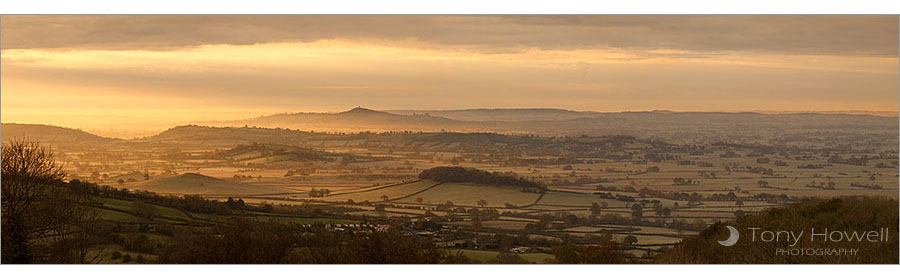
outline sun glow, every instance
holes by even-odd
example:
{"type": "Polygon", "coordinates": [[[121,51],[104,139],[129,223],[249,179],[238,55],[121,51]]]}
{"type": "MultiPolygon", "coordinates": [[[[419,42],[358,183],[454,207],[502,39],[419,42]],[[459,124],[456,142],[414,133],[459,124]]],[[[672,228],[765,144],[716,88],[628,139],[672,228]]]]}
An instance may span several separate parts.
{"type": "Polygon", "coordinates": [[[358,105],[387,109],[440,109],[482,107],[554,107],[599,111],[667,109],[682,110],[809,110],[810,106],[824,110],[848,109],[896,111],[898,57],[839,56],[725,52],[699,52],[671,49],[648,50],[613,48],[569,49],[522,48],[500,51],[488,49],[452,47],[416,41],[321,40],[312,42],[289,42],[243,45],[206,45],[168,50],[14,49],[0,52],[2,59],[3,122],[58,123],[93,129],[139,125],[158,129],[199,120],[244,118],[273,112],[338,111],[358,105]],[[791,97],[777,101],[759,99],[767,94],[791,97]],[[851,99],[838,90],[853,90],[858,99],[851,99]],[[835,98],[820,98],[824,94],[835,98]]]}

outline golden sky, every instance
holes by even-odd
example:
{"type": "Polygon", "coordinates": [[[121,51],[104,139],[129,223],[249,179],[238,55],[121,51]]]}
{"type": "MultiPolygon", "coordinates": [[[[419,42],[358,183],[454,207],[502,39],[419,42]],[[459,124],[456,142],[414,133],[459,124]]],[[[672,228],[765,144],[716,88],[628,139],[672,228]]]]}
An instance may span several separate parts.
{"type": "Polygon", "coordinates": [[[601,111],[651,110],[698,111],[898,111],[898,16],[1,16],[0,21],[0,91],[3,122],[46,123],[80,128],[108,135],[142,135],[195,120],[238,119],[279,112],[340,111],[358,106],[379,109],[550,108],[601,111]]]}

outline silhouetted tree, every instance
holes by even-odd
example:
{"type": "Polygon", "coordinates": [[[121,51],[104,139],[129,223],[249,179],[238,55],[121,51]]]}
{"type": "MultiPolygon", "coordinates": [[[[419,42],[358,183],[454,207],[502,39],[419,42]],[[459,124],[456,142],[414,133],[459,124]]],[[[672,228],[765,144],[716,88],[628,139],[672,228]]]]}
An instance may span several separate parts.
{"type": "Polygon", "coordinates": [[[153,206],[145,203],[139,200],[132,201],[132,211],[135,215],[151,220],[157,215],[157,209],[153,206]]]}
{"type": "Polygon", "coordinates": [[[632,213],[632,217],[636,219],[641,219],[639,218],[643,217],[643,208],[639,203],[635,203],[635,204],[631,206],[632,213]]]}
{"type": "Polygon", "coordinates": [[[0,197],[2,206],[2,263],[82,263],[95,261],[97,258],[89,258],[87,248],[95,244],[94,235],[99,213],[97,209],[85,206],[94,203],[88,197],[61,186],[66,175],[55,161],[52,152],[35,142],[15,140],[2,145],[2,193],[0,197]]]}
{"type": "Polygon", "coordinates": [[[488,202],[486,200],[482,199],[477,202],[477,203],[480,207],[484,207],[488,205],[488,202]]]}

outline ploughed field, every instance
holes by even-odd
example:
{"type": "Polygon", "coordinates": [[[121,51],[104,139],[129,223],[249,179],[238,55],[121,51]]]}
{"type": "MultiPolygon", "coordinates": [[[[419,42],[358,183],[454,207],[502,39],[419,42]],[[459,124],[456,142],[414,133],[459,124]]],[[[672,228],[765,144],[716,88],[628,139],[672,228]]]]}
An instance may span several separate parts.
{"type": "MultiPolygon", "coordinates": [[[[492,172],[513,172],[522,178],[544,183],[549,187],[543,192],[534,192],[513,186],[422,180],[412,176],[427,168],[450,165],[449,160],[462,154],[435,155],[437,159],[417,159],[409,154],[389,153],[376,149],[346,149],[331,152],[355,152],[374,157],[385,156],[382,160],[317,166],[317,171],[293,174],[294,168],[212,167],[185,168],[182,174],[156,175],[149,179],[123,174],[111,178],[125,179],[121,187],[167,194],[193,194],[222,201],[228,198],[241,199],[249,204],[319,205],[341,208],[345,221],[360,222],[369,219],[437,220],[446,227],[475,230],[473,209],[496,211],[496,215],[479,218],[478,231],[494,234],[516,234],[550,217],[553,221],[546,224],[534,238],[560,239],[569,236],[588,241],[599,236],[607,236],[619,242],[632,241],[634,246],[629,252],[641,256],[672,245],[717,221],[733,220],[740,214],[754,213],[807,197],[821,198],[860,195],[898,197],[897,170],[890,159],[873,159],[866,165],[831,163],[822,158],[797,159],[775,155],[726,157],[721,154],[674,154],[679,160],[652,161],[595,159],[592,163],[511,165],[460,161],[459,166],[475,167],[492,172]],[[564,221],[567,216],[575,216],[589,223],[569,224],[564,221]],[[700,195],[696,200],[675,194],[700,195]],[[638,215],[641,223],[632,222],[638,215]]],[[[112,205],[102,213],[111,219],[139,222],[142,218],[127,215],[112,205]]],[[[268,217],[269,219],[310,223],[322,221],[285,217],[268,217]]],[[[189,220],[194,219],[161,208],[168,217],[189,220]]],[[[260,159],[260,155],[245,154],[240,157],[260,159]]]]}

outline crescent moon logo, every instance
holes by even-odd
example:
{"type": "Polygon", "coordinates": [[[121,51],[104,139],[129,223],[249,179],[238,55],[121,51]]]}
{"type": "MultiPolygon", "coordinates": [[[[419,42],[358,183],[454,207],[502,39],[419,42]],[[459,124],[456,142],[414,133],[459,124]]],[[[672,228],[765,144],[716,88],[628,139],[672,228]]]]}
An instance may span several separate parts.
{"type": "Polygon", "coordinates": [[[738,242],[739,238],[739,233],[737,229],[731,226],[726,226],[726,227],[729,231],[730,235],[728,239],[722,241],[718,241],[719,244],[725,246],[732,246],[734,245],[738,242]]]}

